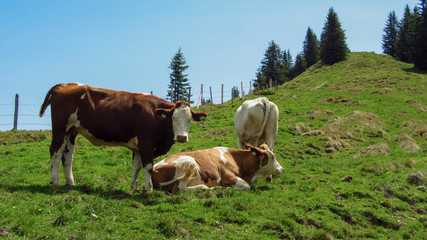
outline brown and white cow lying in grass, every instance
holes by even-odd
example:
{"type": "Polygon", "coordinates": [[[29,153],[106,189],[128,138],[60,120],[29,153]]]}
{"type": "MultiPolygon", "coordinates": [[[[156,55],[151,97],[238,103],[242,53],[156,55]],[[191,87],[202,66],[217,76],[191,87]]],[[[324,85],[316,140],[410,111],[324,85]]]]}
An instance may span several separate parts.
{"type": "Polygon", "coordinates": [[[163,189],[177,193],[181,191],[203,189],[207,189],[217,187],[232,187],[238,190],[243,190],[250,189],[250,183],[259,178],[265,177],[269,175],[275,175],[283,173],[284,169],[277,161],[274,154],[265,143],[258,147],[247,144],[245,149],[237,149],[222,147],[218,147],[199,151],[174,154],[161,161],[154,165],[152,176],[153,187],[156,189],[163,189]]]}

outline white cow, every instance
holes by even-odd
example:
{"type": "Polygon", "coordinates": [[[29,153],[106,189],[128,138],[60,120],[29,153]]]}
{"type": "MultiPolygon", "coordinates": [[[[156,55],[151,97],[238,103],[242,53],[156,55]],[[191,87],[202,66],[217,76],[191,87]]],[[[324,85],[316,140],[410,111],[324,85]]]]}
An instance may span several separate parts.
{"type": "MultiPolygon", "coordinates": [[[[266,143],[271,150],[273,150],[278,130],[278,125],[279,111],[276,105],[265,97],[261,97],[253,100],[246,100],[237,110],[235,116],[234,123],[237,136],[238,147],[242,149],[246,142],[256,147],[260,146],[261,144],[266,143]]],[[[271,178],[267,178],[267,181],[271,181],[271,178]]]]}

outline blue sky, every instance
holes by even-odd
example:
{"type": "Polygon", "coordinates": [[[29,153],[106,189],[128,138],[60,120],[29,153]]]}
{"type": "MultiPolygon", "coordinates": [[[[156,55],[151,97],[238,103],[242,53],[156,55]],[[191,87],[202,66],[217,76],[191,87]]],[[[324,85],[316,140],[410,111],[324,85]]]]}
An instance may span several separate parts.
{"type": "Polygon", "coordinates": [[[381,40],[388,13],[394,10],[400,20],[406,3],[412,8],[420,1],[383,0],[369,1],[317,0],[299,1],[199,0],[175,1],[171,0],[151,1],[85,0],[67,1],[1,0],[0,8],[0,131],[12,129],[15,93],[20,94],[20,104],[18,129],[50,129],[50,111],[43,119],[36,116],[46,93],[53,85],[63,82],[77,82],[100,87],[136,92],[150,92],[164,98],[166,94],[170,71],[168,67],[173,56],[180,47],[189,66],[187,72],[194,99],[200,94],[200,85],[204,83],[204,94],[207,99],[209,87],[212,87],[214,104],[220,102],[220,90],[223,83],[227,100],[232,86],[238,86],[243,81],[245,91],[249,90],[249,81],[253,79],[269,42],[273,40],[283,49],[290,49],[293,59],[301,50],[307,29],[310,25],[319,39],[330,7],[334,8],[345,31],[350,51],[371,51],[382,54],[381,40]]]}

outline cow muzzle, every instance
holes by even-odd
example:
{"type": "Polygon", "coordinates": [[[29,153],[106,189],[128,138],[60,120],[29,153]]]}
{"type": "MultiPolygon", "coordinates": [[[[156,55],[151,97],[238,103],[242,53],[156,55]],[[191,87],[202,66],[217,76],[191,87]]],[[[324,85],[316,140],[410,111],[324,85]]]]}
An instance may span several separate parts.
{"type": "Polygon", "coordinates": [[[180,143],[188,142],[188,136],[186,135],[179,135],[176,137],[176,141],[180,143]]]}

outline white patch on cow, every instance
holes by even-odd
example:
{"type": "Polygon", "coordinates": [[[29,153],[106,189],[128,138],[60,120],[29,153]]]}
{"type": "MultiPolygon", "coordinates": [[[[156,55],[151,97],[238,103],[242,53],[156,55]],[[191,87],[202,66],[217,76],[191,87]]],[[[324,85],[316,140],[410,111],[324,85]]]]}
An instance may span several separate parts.
{"type": "MultiPolygon", "coordinates": [[[[177,181],[179,181],[178,189],[179,187],[180,191],[184,191],[187,190],[187,186],[188,182],[192,180],[193,177],[199,177],[199,167],[197,163],[193,157],[187,156],[181,156],[172,162],[175,164],[175,174],[171,181],[160,183],[160,186],[166,186],[171,184],[177,181]]],[[[163,160],[158,163],[154,166],[156,167],[164,165],[168,165],[168,163],[165,163],[165,160],[163,160]]]]}
{"type": "Polygon", "coordinates": [[[185,104],[181,104],[181,106],[180,107],[175,109],[172,116],[172,121],[174,136],[174,141],[185,142],[189,141],[188,140],[188,134],[190,127],[192,117],[190,107],[189,107],[185,104]]]}
{"type": "Polygon", "coordinates": [[[63,164],[66,182],[66,184],[70,186],[74,186],[74,180],[72,170],[72,166],[74,149],[74,145],[75,144],[71,143],[69,136],[65,138],[66,147],[68,151],[63,153],[63,160],[64,160],[63,164]]]}
{"type": "Polygon", "coordinates": [[[83,100],[86,96],[86,93],[85,93],[79,98],[83,100]]]}
{"type": "Polygon", "coordinates": [[[59,167],[60,163],[66,144],[65,139],[63,143],[61,146],[58,150],[58,151],[53,154],[51,160],[51,178],[50,183],[54,186],[59,186],[59,167]]]}
{"type": "Polygon", "coordinates": [[[148,191],[152,191],[153,189],[151,177],[150,171],[153,169],[153,165],[150,163],[148,164],[144,167],[145,184],[144,187],[145,185],[145,190],[148,191]]]}
{"type": "Polygon", "coordinates": [[[224,147],[215,147],[214,149],[218,151],[220,153],[220,157],[224,165],[228,164],[227,163],[227,160],[224,155],[224,154],[228,152],[228,148],[224,147]]]}
{"type": "Polygon", "coordinates": [[[249,185],[243,181],[239,176],[238,179],[238,180],[234,186],[234,189],[239,190],[246,190],[250,189],[250,185],[249,185]]]}
{"type": "MultiPolygon", "coordinates": [[[[136,136],[132,138],[128,141],[129,142],[123,145],[124,146],[132,150],[136,150],[137,151],[139,150],[138,145],[138,139],[136,136]]],[[[119,145],[118,143],[117,145],[119,145]]]]}
{"type": "Polygon", "coordinates": [[[153,168],[158,168],[156,167],[163,166],[167,165],[169,164],[165,162],[165,159],[162,160],[155,164],[153,168]]]}
{"type": "Polygon", "coordinates": [[[283,173],[284,171],[283,167],[280,165],[272,151],[268,150],[267,157],[268,155],[268,161],[266,165],[262,166],[261,167],[256,173],[252,179],[252,181],[251,182],[257,179],[257,178],[264,177],[272,175],[277,175],[283,173]]]}
{"type": "Polygon", "coordinates": [[[76,111],[69,116],[68,121],[66,127],[66,131],[69,131],[70,128],[75,127],[79,127],[80,125],[80,121],[78,120],[77,111],[78,113],[78,109],[77,107],[76,111]]]}

